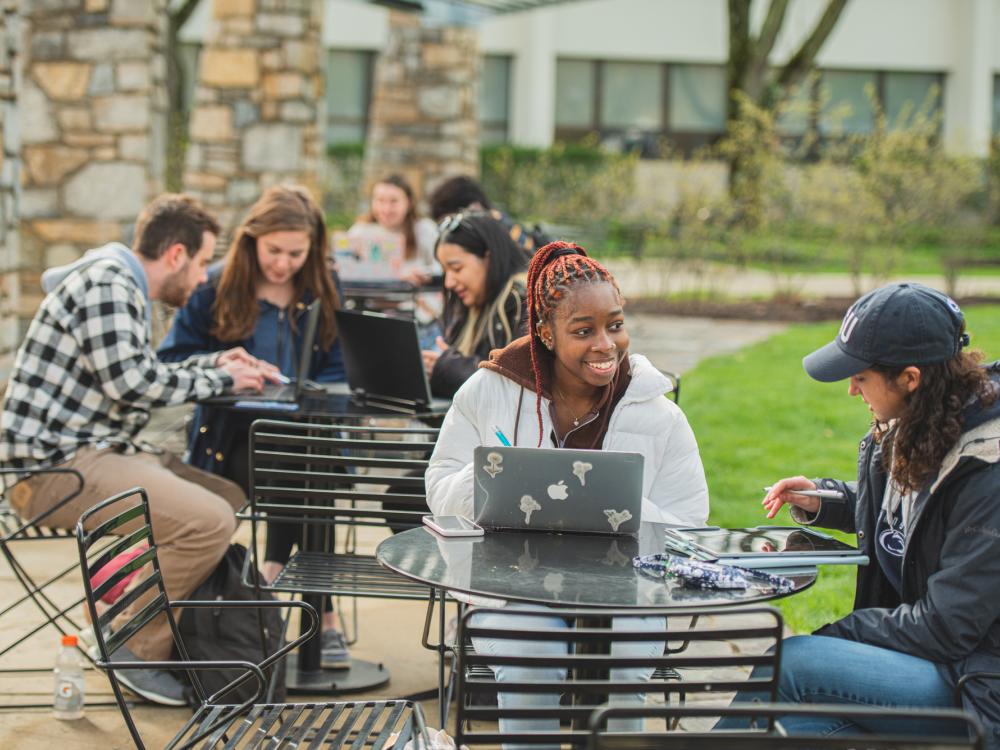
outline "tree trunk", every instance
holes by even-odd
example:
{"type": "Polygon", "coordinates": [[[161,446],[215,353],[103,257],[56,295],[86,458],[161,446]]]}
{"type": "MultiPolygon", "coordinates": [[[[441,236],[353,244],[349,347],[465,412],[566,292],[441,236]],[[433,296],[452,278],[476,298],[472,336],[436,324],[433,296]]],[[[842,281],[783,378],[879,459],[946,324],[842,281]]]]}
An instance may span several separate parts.
{"type": "Polygon", "coordinates": [[[165,53],[167,100],[167,121],[166,168],[165,181],[167,189],[175,192],[181,189],[187,137],[188,115],[183,106],[184,74],[179,61],[179,32],[198,5],[199,0],[187,0],[174,11],[169,13],[165,53]]]}

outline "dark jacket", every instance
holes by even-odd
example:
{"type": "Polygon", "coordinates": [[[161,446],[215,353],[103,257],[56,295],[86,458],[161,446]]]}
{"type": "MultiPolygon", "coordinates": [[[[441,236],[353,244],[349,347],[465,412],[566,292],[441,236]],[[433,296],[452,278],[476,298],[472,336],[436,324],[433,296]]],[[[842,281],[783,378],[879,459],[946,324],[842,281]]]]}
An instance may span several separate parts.
{"type": "MultiPolygon", "coordinates": [[[[818,630],[817,634],[848,639],[911,654],[938,664],[944,678],[954,685],[963,674],[976,671],[1000,671],[1000,595],[996,592],[1000,581],[1000,401],[986,408],[976,404],[968,409],[963,436],[943,461],[937,477],[917,496],[911,514],[902,563],[901,593],[897,594],[876,560],[874,533],[887,479],[881,461],[881,448],[868,434],[860,443],[857,482],[846,483],[830,479],[818,480],[819,486],[843,490],[845,500],[824,500],[814,517],[799,511],[792,514],[797,521],[857,533],[859,549],[870,557],[871,564],[859,568],[854,612],[818,630]]],[[[1000,680],[970,682],[963,694],[963,705],[984,723],[990,748],[1000,747],[1000,680]]],[[[989,367],[996,387],[1000,387],[1000,367],[995,363],[989,367]]]]}
{"type": "MultiPolygon", "coordinates": [[[[223,342],[209,333],[213,323],[212,311],[223,266],[219,264],[210,268],[208,281],[197,288],[184,307],[177,312],[170,330],[158,348],[158,358],[167,362],[182,361],[193,355],[221,351],[240,345],[254,356],[277,365],[283,374],[294,377],[301,343],[302,325],[298,325],[293,333],[290,318],[299,316],[310,299],[305,299],[300,310],[290,313],[264,301],[260,301],[257,324],[249,337],[241,341],[223,342]]],[[[202,404],[196,409],[188,443],[188,462],[205,470],[242,481],[230,471],[230,457],[234,446],[241,446],[248,434],[250,418],[227,409],[222,409],[202,404]]],[[[320,343],[316,344],[308,378],[318,382],[340,382],[346,378],[339,341],[335,341],[329,350],[322,350],[320,343]]]]}
{"type": "Polygon", "coordinates": [[[493,349],[500,349],[526,333],[526,308],[525,301],[526,290],[522,282],[515,282],[502,305],[495,308],[487,308],[484,333],[471,355],[464,356],[453,347],[459,337],[460,327],[456,321],[444,320],[444,327],[449,348],[442,352],[435,364],[431,374],[430,383],[433,395],[444,398],[451,398],[462,384],[474,373],[480,362],[486,360],[493,349]]]}

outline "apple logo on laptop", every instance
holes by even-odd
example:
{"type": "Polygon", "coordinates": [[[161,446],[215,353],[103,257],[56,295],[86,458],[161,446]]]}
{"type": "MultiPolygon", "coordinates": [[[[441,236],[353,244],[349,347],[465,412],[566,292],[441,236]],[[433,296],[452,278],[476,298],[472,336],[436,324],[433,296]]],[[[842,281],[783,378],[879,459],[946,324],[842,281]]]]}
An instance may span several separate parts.
{"type": "Polygon", "coordinates": [[[547,491],[549,498],[555,500],[566,500],[568,497],[568,489],[562,479],[558,483],[549,485],[547,491]]]}

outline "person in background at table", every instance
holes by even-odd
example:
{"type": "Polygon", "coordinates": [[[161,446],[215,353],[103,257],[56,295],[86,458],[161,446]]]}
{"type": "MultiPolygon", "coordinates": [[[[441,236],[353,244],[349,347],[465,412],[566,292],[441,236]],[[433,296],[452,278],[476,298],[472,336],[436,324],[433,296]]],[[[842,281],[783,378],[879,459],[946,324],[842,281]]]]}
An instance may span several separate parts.
{"type": "MultiPolygon", "coordinates": [[[[956,683],[971,672],[1000,672],[1000,599],[996,592],[1000,574],[1000,365],[982,366],[980,353],[963,351],[969,342],[962,311],[948,296],[916,283],[886,285],[862,297],[847,311],[836,339],[803,359],[806,372],[821,383],[848,380],[848,395],[862,397],[872,415],[871,431],[860,441],[857,482],[789,477],[775,483],[762,502],[770,519],[787,503],[796,522],[856,533],[860,549],[872,562],[858,569],[854,612],[808,635],[788,638],[782,648],[779,701],[790,703],[850,703],[915,709],[957,706],[956,683]],[[838,492],[840,496],[820,499],[797,493],[820,488],[838,492]]],[[[984,723],[989,747],[1000,747],[1000,703],[995,679],[973,679],[963,689],[961,705],[984,723]]],[[[862,725],[821,718],[781,720],[789,733],[858,734],[893,731],[885,721],[862,725]]],[[[943,734],[948,728],[927,722],[925,734],[943,734]]]]}
{"type": "Polygon", "coordinates": [[[467,176],[455,176],[444,181],[431,194],[428,200],[432,219],[439,222],[447,216],[465,211],[484,211],[500,222],[509,236],[529,254],[550,242],[551,238],[537,225],[530,227],[517,222],[505,213],[492,206],[481,186],[476,180],[467,176]]]}
{"type": "MultiPolygon", "coordinates": [[[[211,269],[207,279],[176,314],[172,327],[158,349],[160,359],[179,362],[191,356],[240,346],[258,359],[277,365],[284,375],[294,379],[302,345],[305,306],[319,298],[321,311],[311,370],[302,376],[321,383],[344,381],[345,373],[333,315],[340,303],[336,280],[329,269],[327,231],[322,211],[304,188],[294,185],[271,186],[253,205],[235,232],[224,260],[211,269]]],[[[249,491],[249,428],[254,417],[204,403],[197,408],[189,435],[188,463],[231,479],[249,491]]],[[[269,523],[262,576],[271,582],[284,567],[301,535],[300,524],[269,523]]],[[[335,626],[332,612],[327,611],[323,636],[323,666],[342,666],[347,659],[343,638],[335,626]]]]}
{"type": "MultiPolygon", "coordinates": [[[[664,396],[671,384],[643,355],[630,354],[621,293],[612,275],[580,247],[556,241],[540,249],[531,260],[527,281],[528,334],[492,354],[458,391],[445,418],[426,473],[427,500],[433,514],[473,516],[473,452],[478,445],[500,446],[499,428],[512,445],[639,452],[644,458],[642,520],[693,526],[704,525],[708,515],[708,492],[696,439],[682,411],[664,396]]],[[[561,670],[496,668],[496,680],[565,679],[561,670]]],[[[553,705],[560,699],[557,694],[500,694],[500,701],[507,707],[553,705]]],[[[663,653],[663,643],[613,643],[612,654],[653,657],[663,653]]],[[[536,617],[526,621],[515,612],[521,605],[508,605],[511,615],[489,616],[486,627],[540,626],[536,617]]],[[[549,720],[516,720],[502,721],[501,731],[559,731],[549,720]]],[[[506,642],[500,639],[475,639],[477,652],[503,655],[506,642]]],[[[650,677],[652,670],[612,670],[611,680],[650,677]]],[[[565,653],[566,643],[538,642],[536,654],[565,653]]],[[[555,611],[542,627],[568,627],[555,611]]],[[[613,697],[615,703],[641,704],[642,696],[613,697]]],[[[649,628],[663,628],[663,618],[646,618],[649,628]]],[[[636,729],[635,722],[626,722],[622,728],[636,729]]]]}
{"type": "Polygon", "coordinates": [[[524,333],[526,310],[525,304],[527,256],[509,236],[503,226],[487,213],[454,214],[442,222],[436,256],[444,271],[445,303],[442,323],[445,337],[437,339],[437,349],[422,352],[433,394],[450,399],[493,349],[502,348],[524,333]]]}
{"type": "MultiPolygon", "coordinates": [[[[383,262],[390,264],[396,277],[419,287],[427,285],[437,271],[434,255],[438,229],[432,220],[418,217],[415,195],[411,184],[402,175],[392,174],[376,182],[372,189],[369,211],[357,219],[348,232],[349,236],[363,234],[367,226],[376,225],[382,229],[400,235],[401,249],[399,256],[383,258],[383,262]]],[[[428,291],[416,294],[414,314],[421,329],[421,339],[427,345],[441,333],[436,322],[441,313],[441,293],[428,291]]]]}

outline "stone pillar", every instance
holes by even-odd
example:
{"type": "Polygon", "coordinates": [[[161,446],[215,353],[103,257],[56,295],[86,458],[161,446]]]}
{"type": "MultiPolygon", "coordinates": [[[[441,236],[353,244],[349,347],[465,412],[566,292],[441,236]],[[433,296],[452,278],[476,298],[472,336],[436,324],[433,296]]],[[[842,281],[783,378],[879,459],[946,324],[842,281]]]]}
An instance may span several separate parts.
{"type": "Polygon", "coordinates": [[[479,130],[477,114],[479,70],[478,38],[475,29],[450,26],[431,28],[422,26],[418,15],[392,11],[390,15],[389,39],[376,64],[364,169],[364,189],[366,197],[373,182],[388,173],[400,173],[410,181],[419,197],[425,197],[440,181],[456,174],[479,174],[479,130]]]}
{"type": "Polygon", "coordinates": [[[318,173],[322,144],[319,130],[321,81],[319,63],[321,7],[319,0],[213,0],[212,21],[199,63],[198,80],[189,129],[189,143],[185,161],[184,188],[207,204],[218,216],[226,232],[233,230],[245,211],[268,185],[288,181],[304,184],[319,198],[318,173]]]}
{"type": "Polygon", "coordinates": [[[17,0],[0,0],[0,380],[6,380],[12,353],[16,348],[19,337],[17,309],[18,301],[18,239],[16,230],[20,171],[19,154],[20,137],[17,104],[17,94],[19,87],[19,24],[16,12],[17,0]]]}
{"type": "Polygon", "coordinates": [[[89,248],[114,240],[130,240],[134,219],[146,202],[162,190],[166,131],[165,67],[163,53],[167,0],[22,0],[23,19],[26,23],[23,88],[20,97],[23,168],[21,214],[22,315],[30,316],[41,297],[37,274],[45,267],[70,261],[89,248]]]}

